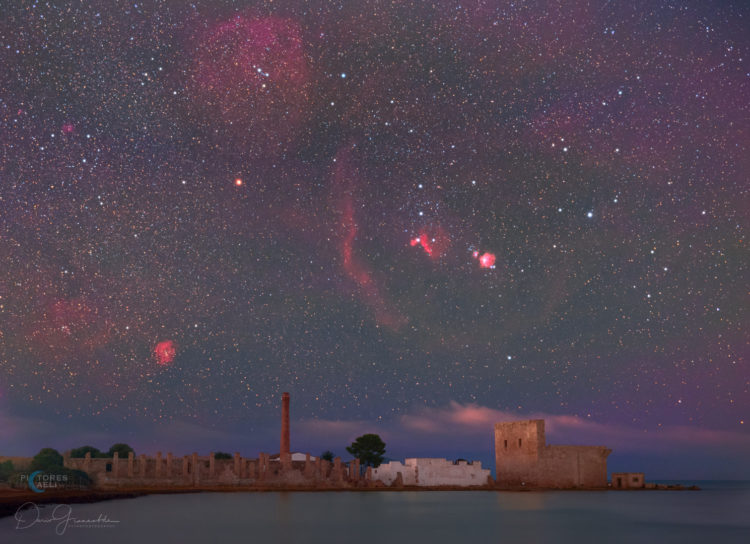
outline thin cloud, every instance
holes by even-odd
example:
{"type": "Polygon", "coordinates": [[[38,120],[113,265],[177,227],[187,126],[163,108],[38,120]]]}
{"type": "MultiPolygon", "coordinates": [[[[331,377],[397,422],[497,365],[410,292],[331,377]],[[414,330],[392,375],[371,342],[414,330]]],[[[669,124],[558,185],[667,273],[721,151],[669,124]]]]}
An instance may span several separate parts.
{"type": "Polygon", "coordinates": [[[508,412],[474,404],[450,402],[446,407],[425,408],[390,421],[376,423],[353,420],[302,420],[296,426],[305,438],[325,436],[328,441],[345,442],[365,432],[377,432],[399,450],[420,450],[435,448],[435,455],[441,455],[440,449],[451,451],[463,448],[469,451],[491,450],[494,446],[494,424],[498,422],[531,419],[544,419],[548,444],[603,445],[619,452],[649,453],[687,448],[707,450],[726,448],[734,452],[750,452],[750,436],[736,432],[684,426],[669,426],[650,431],[621,425],[611,425],[568,414],[551,414],[539,412],[525,413],[508,412]]]}

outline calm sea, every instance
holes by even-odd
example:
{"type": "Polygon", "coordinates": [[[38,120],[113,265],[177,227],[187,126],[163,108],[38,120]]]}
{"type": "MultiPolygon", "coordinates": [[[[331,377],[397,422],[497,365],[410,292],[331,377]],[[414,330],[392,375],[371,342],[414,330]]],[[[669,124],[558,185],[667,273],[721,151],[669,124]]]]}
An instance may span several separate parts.
{"type": "Polygon", "coordinates": [[[593,543],[672,542],[750,543],[750,482],[699,482],[702,491],[578,492],[348,492],[212,493],[150,496],[97,503],[41,507],[38,512],[39,522],[31,525],[35,510],[28,511],[20,523],[29,527],[18,529],[19,521],[11,517],[0,519],[0,544],[40,542],[115,543],[314,543],[329,544],[343,542],[390,544],[488,542],[506,543],[589,542],[593,543]],[[69,517],[67,526],[42,520],[69,517]]]}

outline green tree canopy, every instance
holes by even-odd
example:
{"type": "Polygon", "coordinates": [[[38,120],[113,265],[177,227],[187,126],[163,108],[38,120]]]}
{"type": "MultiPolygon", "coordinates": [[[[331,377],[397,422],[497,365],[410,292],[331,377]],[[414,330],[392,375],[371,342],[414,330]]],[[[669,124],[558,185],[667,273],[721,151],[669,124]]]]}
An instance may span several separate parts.
{"type": "Polygon", "coordinates": [[[331,462],[335,459],[335,454],[331,451],[330,450],[326,450],[320,455],[320,459],[322,459],[331,462]]]}
{"type": "Polygon", "coordinates": [[[63,456],[56,450],[52,448],[43,448],[32,460],[30,467],[31,470],[39,470],[48,471],[63,467],[63,456]]]}
{"type": "Polygon", "coordinates": [[[90,452],[92,458],[100,458],[108,456],[99,450],[99,449],[89,445],[76,448],[72,449],[70,453],[70,458],[84,458],[86,454],[90,452]]]}
{"type": "Polygon", "coordinates": [[[216,460],[223,459],[232,459],[233,457],[232,455],[226,452],[223,452],[219,451],[214,453],[214,457],[216,460]]]}
{"type": "Polygon", "coordinates": [[[364,434],[356,439],[351,445],[346,448],[347,451],[361,462],[362,466],[368,466],[377,467],[384,461],[385,448],[385,444],[377,434],[364,434]]]}
{"type": "Polygon", "coordinates": [[[126,444],[122,443],[118,443],[113,445],[112,445],[108,452],[108,457],[113,457],[115,452],[119,453],[118,454],[119,458],[127,458],[129,452],[133,452],[135,456],[133,448],[126,444]]]}
{"type": "Polygon", "coordinates": [[[7,480],[10,475],[14,472],[14,467],[12,461],[9,460],[0,464],[0,482],[7,480]]]}

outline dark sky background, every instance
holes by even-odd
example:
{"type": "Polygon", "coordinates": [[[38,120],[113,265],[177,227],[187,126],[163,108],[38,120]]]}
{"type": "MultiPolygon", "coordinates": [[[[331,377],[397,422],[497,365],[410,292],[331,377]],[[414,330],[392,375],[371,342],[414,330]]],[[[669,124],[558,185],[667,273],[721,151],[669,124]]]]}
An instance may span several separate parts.
{"type": "Polygon", "coordinates": [[[70,447],[128,441],[140,452],[277,451],[280,392],[292,392],[293,449],[344,453],[344,446],[364,431],[380,432],[394,458],[421,455],[491,459],[493,421],[546,416],[552,442],[610,445],[612,470],[646,470],[648,477],[750,477],[749,256],[750,9],[746,2],[502,1],[210,1],[100,1],[1,2],[0,13],[0,446],[5,454],[31,454],[43,446],[70,447]]]}

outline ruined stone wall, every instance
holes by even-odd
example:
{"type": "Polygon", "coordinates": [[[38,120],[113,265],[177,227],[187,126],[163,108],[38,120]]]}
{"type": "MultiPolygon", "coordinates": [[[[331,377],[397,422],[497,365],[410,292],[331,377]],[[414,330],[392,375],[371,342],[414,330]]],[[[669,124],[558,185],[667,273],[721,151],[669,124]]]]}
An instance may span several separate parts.
{"type": "Polygon", "coordinates": [[[482,469],[480,461],[475,461],[470,464],[466,461],[455,462],[444,459],[422,458],[406,459],[406,465],[415,466],[417,485],[423,486],[456,486],[465,487],[486,485],[491,472],[487,469],[482,469]]]}
{"type": "Polygon", "coordinates": [[[65,466],[87,472],[97,487],[148,486],[187,486],[217,484],[239,484],[240,477],[234,473],[234,460],[216,460],[211,456],[201,456],[193,455],[176,457],[171,454],[163,457],[160,453],[153,457],[142,455],[129,457],[124,459],[114,458],[73,458],[65,460],[65,466]]]}
{"type": "MultiPolygon", "coordinates": [[[[199,456],[195,453],[184,456],[158,453],[154,456],[138,455],[121,458],[117,455],[111,458],[92,458],[89,453],[85,458],[64,457],[64,467],[85,471],[91,478],[95,488],[109,488],[174,487],[257,486],[298,486],[316,488],[335,488],[368,485],[367,477],[360,477],[358,462],[345,464],[338,457],[333,463],[305,454],[298,460],[292,461],[287,465],[271,458],[268,454],[260,453],[258,458],[245,458],[236,453],[232,459],[216,459],[213,455],[199,456]]],[[[17,457],[2,456],[0,462],[11,460],[16,469],[25,470],[32,461],[31,457],[17,457]]]]}
{"type": "Polygon", "coordinates": [[[500,485],[557,488],[593,487],[607,487],[607,475],[606,460],[611,450],[601,446],[546,446],[543,420],[528,420],[495,424],[496,472],[496,480],[500,485]]]}
{"type": "Polygon", "coordinates": [[[389,486],[394,484],[398,478],[398,475],[401,474],[401,484],[408,486],[413,486],[417,485],[416,471],[414,466],[408,466],[398,461],[390,461],[392,462],[382,464],[378,467],[372,469],[372,476],[373,480],[378,480],[389,486]]]}
{"type": "Polygon", "coordinates": [[[606,458],[610,451],[606,448],[594,446],[546,446],[542,451],[535,471],[533,484],[542,487],[562,488],[579,487],[606,487],[607,479],[606,458]]]}
{"type": "Polygon", "coordinates": [[[359,476],[358,462],[352,462],[349,468],[337,457],[333,463],[306,455],[304,461],[294,461],[287,464],[270,459],[268,454],[260,453],[257,459],[244,458],[235,452],[233,459],[215,459],[214,455],[200,456],[196,454],[178,457],[169,453],[164,457],[159,451],[156,456],[130,455],[126,458],[65,458],[65,466],[87,472],[97,488],[182,487],[251,486],[298,486],[316,488],[331,488],[367,485],[366,481],[359,476]]]}

